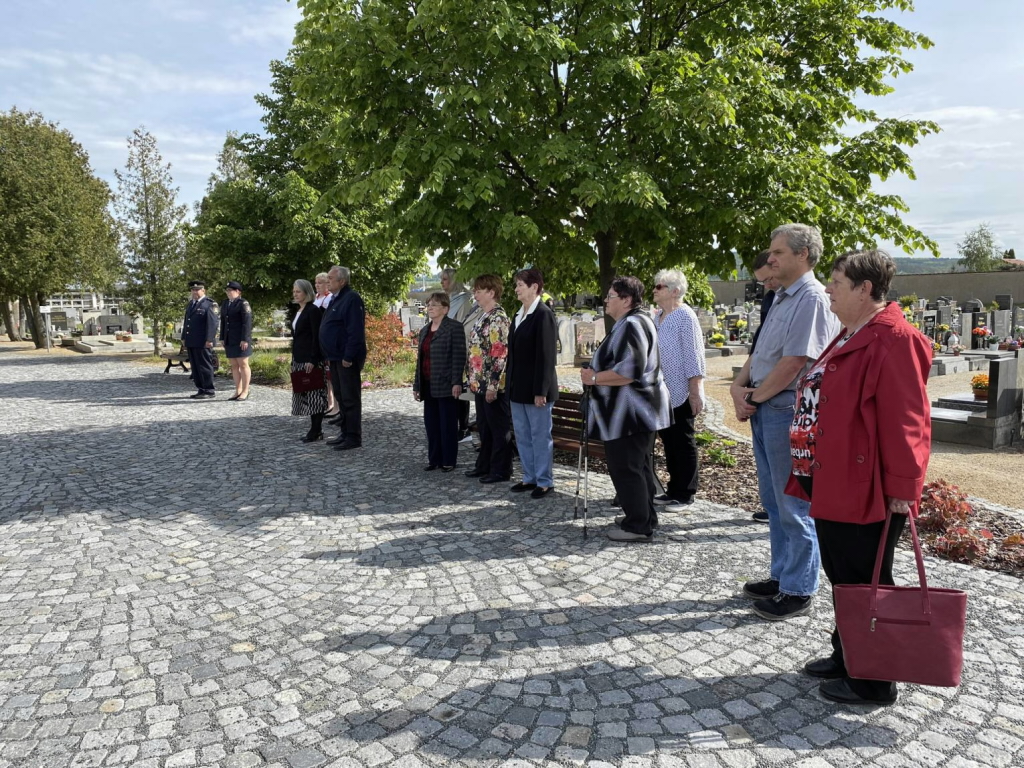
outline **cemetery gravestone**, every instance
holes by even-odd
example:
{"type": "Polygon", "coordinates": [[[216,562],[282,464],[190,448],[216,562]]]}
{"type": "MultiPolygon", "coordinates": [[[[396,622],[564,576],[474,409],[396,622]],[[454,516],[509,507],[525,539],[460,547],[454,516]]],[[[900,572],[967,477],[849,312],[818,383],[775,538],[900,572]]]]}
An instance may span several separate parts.
{"type": "Polygon", "coordinates": [[[556,362],[559,365],[573,365],[576,353],[576,338],[575,331],[576,323],[568,317],[561,316],[557,318],[558,328],[558,346],[556,362]]]}
{"type": "Polygon", "coordinates": [[[1013,299],[1012,295],[1006,294],[995,294],[995,300],[999,306],[999,310],[1012,310],[1013,306],[1013,299]]]}
{"type": "Polygon", "coordinates": [[[69,331],[69,320],[67,311],[59,310],[61,311],[52,311],[50,314],[50,323],[52,328],[56,331],[61,332],[65,332],[69,331]]]}
{"type": "Polygon", "coordinates": [[[118,332],[131,331],[131,318],[125,315],[101,315],[96,319],[100,334],[111,335],[118,332]]]}
{"type": "Polygon", "coordinates": [[[997,340],[1002,341],[1011,334],[1011,311],[1001,309],[993,312],[993,321],[992,330],[995,334],[997,340]]]}
{"type": "Polygon", "coordinates": [[[923,317],[922,330],[927,337],[932,339],[936,339],[937,329],[936,312],[926,310],[923,317]]]}

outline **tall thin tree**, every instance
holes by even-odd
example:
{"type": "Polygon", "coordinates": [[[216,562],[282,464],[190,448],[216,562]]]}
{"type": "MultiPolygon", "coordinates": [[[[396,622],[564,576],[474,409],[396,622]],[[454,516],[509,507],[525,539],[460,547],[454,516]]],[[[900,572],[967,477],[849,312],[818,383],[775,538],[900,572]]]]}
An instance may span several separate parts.
{"type": "Polygon", "coordinates": [[[129,156],[124,171],[115,171],[118,187],[115,205],[123,255],[128,268],[126,296],[133,308],[152,321],[154,353],[159,354],[163,342],[165,325],[173,321],[184,305],[186,206],[177,202],[178,188],[173,186],[169,163],[165,164],[157,146],[157,140],[141,126],[128,139],[129,156]]]}

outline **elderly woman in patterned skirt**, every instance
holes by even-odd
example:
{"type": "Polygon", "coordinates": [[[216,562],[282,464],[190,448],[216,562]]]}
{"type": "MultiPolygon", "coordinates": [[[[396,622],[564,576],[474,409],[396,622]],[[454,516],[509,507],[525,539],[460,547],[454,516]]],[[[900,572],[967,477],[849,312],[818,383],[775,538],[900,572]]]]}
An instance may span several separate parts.
{"type": "Polygon", "coordinates": [[[305,392],[293,392],[291,415],[310,417],[311,427],[301,442],[312,442],[323,438],[322,421],[328,406],[327,378],[322,375],[324,363],[319,344],[319,334],[322,315],[322,310],[314,305],[315,295],[313,287],[307,280],[299,279],[293,285],[293,299],[300,306],[292,322],[292,372],[302,371],[310,373],[319,368],[323,381],[322,387],[305,392]]]}
{"type": "Polygon", "coordinates": [[[581,383],[590,389],[588,427],[590,436],[604,441],[608,470],[625,515],[616,520],[617,525],[606,533],[611,540],[625,542],[642,542],[651,540],[658,523],[654,505],[655,485],[652,452],[656,432],[671,424],[670,398],[659,365],[657,331],[652,320],[642,309],[643,285],[636,277],[618,277],[613,280],[605,299],[606,311],[615,321],[608,337],[596,351],[590,369],[581,369],[581,383]]]}

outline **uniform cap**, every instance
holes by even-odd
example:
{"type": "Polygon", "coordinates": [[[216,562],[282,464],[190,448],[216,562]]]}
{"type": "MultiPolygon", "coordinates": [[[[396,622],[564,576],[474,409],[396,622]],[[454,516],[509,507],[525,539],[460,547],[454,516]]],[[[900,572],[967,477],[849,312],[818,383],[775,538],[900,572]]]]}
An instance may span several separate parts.
{"type": "Polygon", "coordinates": [[[205,288],[205,282],[198,280],[193,280],[188,283],[190,289],[197,288],[205,288]]]}
{"type": "Polygon", "coordinates": [[[230,281],[226,284],[226,288],[240,291],[243,289],[242,285],[236,281],[230,281]]]}

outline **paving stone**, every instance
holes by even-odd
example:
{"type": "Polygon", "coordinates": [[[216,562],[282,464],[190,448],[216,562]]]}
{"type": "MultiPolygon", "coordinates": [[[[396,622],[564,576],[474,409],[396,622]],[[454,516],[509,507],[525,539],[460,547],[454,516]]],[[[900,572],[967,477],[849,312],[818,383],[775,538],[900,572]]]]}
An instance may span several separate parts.
{"type": "MultiPolygon", "coordinates": [[[[767,530],[749,523],[746,512],[700,501],[684,516],[666,516],[665,531],[650,548],[613,545],[597,534],[615,516],[608,477],[591,473],[589,517],[594,535],[584,539],[570,512],[576,468],[555,466],[556,495],[539,503],[461,477],[423,472],[422,411],[405,390],[365,392],[365,447],[342,456],[319,444],[298,444],[303,420],[290,417],[290,392],[257,386],[252,402],[191,401],[188,378],[120,360],[2,354],[0,364],[0,766],[115,765],[137,768],[229,768],[519,766],[550,763],[638,768],[875,765],[1014,766],[1024,752],[1024,588],[1016,577],[929,559],[929,583],[967,589],[971,595],[963,685],[959,691],[902,686],[900,703],[888,709],[841,708],[824,701],[799,667],[825,651],[833,617],[822,599],[811,617],[771,624],[755,620],[737,590],[744,580],[762,576],[768,560],[767,530]],[[213,446],[209,460],[196,460],[196,445],[213,446]]],[[[900,549],[895,566],[898,582],[914,582],[913,558],[900,549]]],[[[460,470],[476,456],[463,444],[460,470]]]]}

